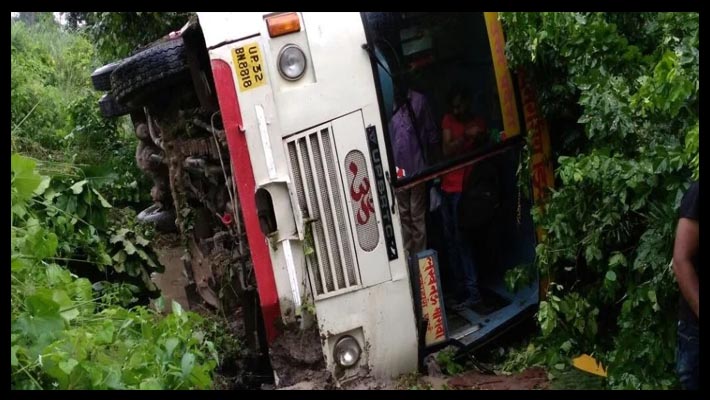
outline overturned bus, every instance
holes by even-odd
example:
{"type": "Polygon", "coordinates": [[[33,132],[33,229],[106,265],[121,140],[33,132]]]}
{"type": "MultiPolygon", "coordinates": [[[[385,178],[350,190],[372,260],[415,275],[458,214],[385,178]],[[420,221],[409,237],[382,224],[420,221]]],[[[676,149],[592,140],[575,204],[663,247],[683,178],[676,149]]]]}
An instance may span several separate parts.
{"type": "MultiPolygon", "coordinates": [[[[274,350],[281,337],[312,330],[320,367],[339,385],[365,375],[385,379],[416,370],[426,354],[451,344],[468,351],[484,344],[533,313],[541,297],[540,281],[533,269],[528,285],[511,292],[503,282],[506,271],[533,263],[536,234],[529,209],[553,183],[548,132],[522,71],[509,71],[504,52],[504,34],[496,13],[319,13],[315,12],[237,13],[197,12],[197,18],[181,29],[123,59],[94,72],[95,87],[107,92],[100,105],[107,118],[129,113],[143,144],[139,159],[155,179],[155,206],[143,218],[190,236],[186,270],[203,301],[219,308],[209,253],[237,241],[240,247],[232,261],[240,263],[237,286],[254,293],[257,309],[248,315],[255,333],[251,345],[271,350],[276,383],[292,384],[280,374],[274,350]],[[530,177],[517,173],[524,146],[531,154],[530,177]],[[532,181],[533,199],[520,195],[519,180],[532,181]],[[192,216],[195,226],[188,233],[184,209],[203,210],[192,216]],[[182,193],[177,186],[191,179],[198,193],[182,193]]],[[[299,348],[289,356],[299,358],[299,348]]]]}

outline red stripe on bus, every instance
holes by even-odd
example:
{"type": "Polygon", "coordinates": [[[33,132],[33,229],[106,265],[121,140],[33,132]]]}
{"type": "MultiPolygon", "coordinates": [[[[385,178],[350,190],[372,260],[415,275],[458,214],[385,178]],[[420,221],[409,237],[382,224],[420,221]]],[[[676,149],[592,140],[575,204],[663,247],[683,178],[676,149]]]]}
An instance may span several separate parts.
{"type": "Polygon", "coordinates": [[[275,323],[280,317],[280,311],[274,275],[266,239],[261,230],[255,206],[255,182],[245,135],[239,130],[243,123],[231,68],[224,60],[211,60],[212,69],[231,160],[234,169],[233,174],[238,193],[254,268],[267,338],[269,344],[279,335],[275,323]]]}

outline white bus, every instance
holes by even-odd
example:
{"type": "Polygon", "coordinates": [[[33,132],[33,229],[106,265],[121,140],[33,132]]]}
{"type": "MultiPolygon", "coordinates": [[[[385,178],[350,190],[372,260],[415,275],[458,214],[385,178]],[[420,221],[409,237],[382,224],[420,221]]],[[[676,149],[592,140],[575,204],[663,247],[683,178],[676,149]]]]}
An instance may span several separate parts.
{"type": "Polygon", "coordinates": [[[546,187],[553,185],[547,131],[522,72],[509,71],[505,58],[503,33],[496,13],[439,13],[197,12],[198,19],[149,49],[151,64],[140,53],[104,68],[111,82],[107,99],[138,121],[166,119],[160,107],[185,107],[182,94],[188,91],[196,106],[226,138],[229,162],[258,291],[266,343],[271,345],[291,326],[305,327],[314,320],[325,366],[339,384],[365,374],[378,378],[389,378],[416,370],[427,353],[452,344],[466,350],[482,345],[535,311],[541,292],[539,278],[532,268],[536,234],[529,212],[533,202],[542,199],[546,187]],[[531,274],[526,286],[510,292],[503,282],[506,271],[526,265],[531,274]],[[516,176],[522,149],[528,144],[532,153],[531,176],[516,176]],[[534,199],[521,195],[517,182],[520,178],[533,181],[534,199]],[[144,76],[138,80],[125,72],[130,65],[144,76]]]}

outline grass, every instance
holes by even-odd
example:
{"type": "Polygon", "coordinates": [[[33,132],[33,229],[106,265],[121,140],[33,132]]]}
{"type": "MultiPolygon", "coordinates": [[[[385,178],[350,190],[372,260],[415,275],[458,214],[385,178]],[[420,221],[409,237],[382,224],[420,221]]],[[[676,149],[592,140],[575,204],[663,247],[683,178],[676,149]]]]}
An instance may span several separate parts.
{"type": "Polygon", "coordinates": [[[551,373],[553,378],[550,382],[550,389],[555,390],[605,390],[606,388],[604,382],[605,378],[601,377],[579,370],[575,368],[564,371],[556,371],[551,373]]]}

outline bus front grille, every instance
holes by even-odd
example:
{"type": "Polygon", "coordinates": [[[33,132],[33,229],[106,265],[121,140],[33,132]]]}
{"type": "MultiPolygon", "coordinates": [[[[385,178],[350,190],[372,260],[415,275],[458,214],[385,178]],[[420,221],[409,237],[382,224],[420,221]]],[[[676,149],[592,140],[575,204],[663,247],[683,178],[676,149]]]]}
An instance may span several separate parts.
{"type": "Polygon", "coordinates": [[[301,214],[306,222],[304,251],[308,254],[306,258],[312,285],[316,296],[329,295],[334,293],[351,289],[361,284],[359,271],[356,262],[350,225],[346,213],[345,198],[342,189],[343,185],[336,158],[335,149],[330,129],[323,128],[289,138],[286,143],[289,159],[291,176],[301,214]]]}

